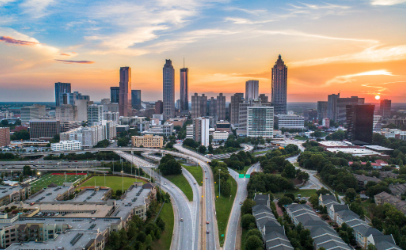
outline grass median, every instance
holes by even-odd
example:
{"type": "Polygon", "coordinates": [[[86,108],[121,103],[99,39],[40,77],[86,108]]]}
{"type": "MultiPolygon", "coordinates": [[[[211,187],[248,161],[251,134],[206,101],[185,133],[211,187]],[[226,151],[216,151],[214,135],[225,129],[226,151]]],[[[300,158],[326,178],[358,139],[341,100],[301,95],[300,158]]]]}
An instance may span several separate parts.
{"type": "Polygon", "coordinates": [[[141,182],[145,183],[145,181],[143,180],[129,177],[113,176],[94,176],[82,184],[80,187],[91,186],[106,186],[111,188],[115,191],[120,190],[124,187],[124,191],[128,189],[135,182],[141,182]]]}
{"type": "Polygon", "coordinates": [[[152,249],[157,250],[166,249],[170,249],[173,231],[174,223],[174,215],[172,205],[171,203],[165,203],[159,216],[165,223],[165,229],[161,236],[160,240],[157,241],[152,243],[152,249]]]}
{"type": "MultiPolygon", "coordinates": [[[[226,229],[227,227],[228,221],[232,208],[236,194],[237,188],[237,184],[235,180],[230,176],[228,180],[231,186],[231,190],[230,194],[231,195],[226,197],[222,196],[221,197],[216,199],[215,205],[216,207],[216,214],[218,226],[218,230],[220,243],[220,246],[223,246],[224,242],[226,229]]],[[[216,183],[215,188],[215,192],[216,198],[219,194],[218,193],[218,186],[216,183]]]]}
{"type": "Polygon", "coordinates": [[[171,175],[163,176],[170,181],[180,189],[186,196],[189,200],[189,201],[193,201],[193,192],[191,187],[189,183],[185,177],[181,174],[177,175],[171,175]]]}
{"type": "Polygon", "coordinates": [[[201,186],[202,186],[203,178],[203,172],[201,167],[197,166],[189,166],[182,164],[183,167],[191,173],[196,180],[197,183],[201,186]]]}

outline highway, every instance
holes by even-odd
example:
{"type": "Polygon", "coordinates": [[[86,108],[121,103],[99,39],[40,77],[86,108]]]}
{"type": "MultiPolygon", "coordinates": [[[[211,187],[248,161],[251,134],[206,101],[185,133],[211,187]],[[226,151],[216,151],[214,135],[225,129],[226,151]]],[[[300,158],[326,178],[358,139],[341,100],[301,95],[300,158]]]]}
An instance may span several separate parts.
{"type": "MultiPolygon", "coordinates": [[[[239,249],[239,247],[236,247],[237,239],[237,232],[240,227],[241,207],[240,203],[243,203],[247,196],[247,186],[249,179],[245,178],[239,178],[239,174],[231,168],[228,168],[231,176],[236,180],[238,188],[237,187],[237,192],[229,219],[227,227],[225,239],[225,243],[223,247],[224,250],[232,250],[239,249]]],[[[246,174],[250,174],[253,172],[260,172],[260,164],[256,163],[247,170],[246,174]]]]}
{"type": "MultiPolygon", "coordinates": [[[[239,151],[228,153],[216,155],[211,156],[210,159],[224,159],[229,158],[232,154],[236,154],[240,151],[242,150],[237,150],[239,151]]],[[[246,151],[251,151],[253,150],[253,146],[246,144],[240,144],[244,147],[243,151],[248,152],[246,151]]]]}

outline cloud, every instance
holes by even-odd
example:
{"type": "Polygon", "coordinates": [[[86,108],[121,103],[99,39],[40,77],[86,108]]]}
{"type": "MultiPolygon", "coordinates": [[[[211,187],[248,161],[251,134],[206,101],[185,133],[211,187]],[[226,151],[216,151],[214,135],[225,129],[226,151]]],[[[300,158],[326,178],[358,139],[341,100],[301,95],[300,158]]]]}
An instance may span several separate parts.
{"type": "Polygon", "coordinates": [[[371,3],[373,5],[382,5],[386,6],[395,5],[397,4],[406,3],[406,0],[372,0],[371,3]]]}
{"type": "Polygon", "coordinates": [[[391,73],[384,69],[380,69],[382,70],[376,70],[364,72],[353,74],[338,76],[326,82],[326,85],[337,84],[341,84],[355,81],[356,80],[352,78],[354,78],[362,76],[395,76],[391,73]]]}
{"type": "Polygon", "coordinates": [[[75,52],[63,52],[65,53],[60,53],[61,56],[74,56],[78,54],[75,52]]]}
{"type": "Polygon", "coordinates": [[[302,4],[301,6],[297,5],[290,4],[290,6],[294,7],[296,9],[311,9],[315,10],[336,9],[348,9],[352,8],[350,6],[340,5],[333,4],[327,3],[324,5],[317,5],[313,4],[301,3],[302,4]]]}
{"type": "Polygon", "coordinates": [[[17,0],[0,0],[0,6],[2,6],[15,1],[17,0]]]}
{"type": "Polygon", "coordinates": [[[259,24],[271,22],[274,20],[255,21],[252,21],[248,19],[241,18],[227,17],[226,16],[225,21],[229,21],[234,23],[235,24],[259,24]]]}
{"type": "Polygon", "coordinates": [[[26,46],[31,46],[39,44],[38,42],[28,41],[18,40],[8,36],[0,36],[0,41],[2,41],[6,43],[9,43],[17,45],[26,46]]]}
{"type": "Polygon", "coordinates": [[[48,14],[46,11],[47,7],[55,2],[55,0],[25,0],[20,6],[25,10],[22,12],[28,14],[34,18],[40,18],[48,14]]]}
{"type": "Polygon", "coordinates": [[[264,9],[262,9],[252,10],[248,9],[232,7],[229,7],[224,10],[230,11],[234,11],[234,10],[243,12],[254,15],[259,15],[264,13],[268,11],[264,9]]]}
{"type": "Polygon", "coordinates": [[[65,64],[92,64],[96,62],[92,61],[84,61],[68,60],[63,60],[55,59],[55,61],[67,63],[65,64]]]}
{"type": "Polygon", "coordinates": [[[371,62],[382,62],[402,60],[406,59],[406,45],[401,45],[397,46],[390,46],[378,48],[378,46],[373,46],[366,49],[360,52],[331,57],[315,59],[305,60],[306,61],[293,62],[288,65],[291,67],[301,67],[319,65],[323,64],[340,63],[348,63],[371,62]]]}

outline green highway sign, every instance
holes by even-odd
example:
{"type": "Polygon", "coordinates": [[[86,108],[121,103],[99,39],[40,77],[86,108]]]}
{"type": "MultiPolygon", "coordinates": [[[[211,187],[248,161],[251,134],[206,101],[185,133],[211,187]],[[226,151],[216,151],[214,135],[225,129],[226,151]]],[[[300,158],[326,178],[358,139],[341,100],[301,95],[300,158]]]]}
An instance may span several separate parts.
{"type": "Polygon", "coordinates": [[[221,237],[224,237],[224,234],[222,234],[221,237]]]}
{"type": "Polygon", "coordinates": [[[245,175],[243,174],[239,174],[239,178],[244,178],[245,175]]]}
{"type": "Polygon", "coordinates": [[[244,178],[250,178],[250,175],[248,174],[244,176],[246,177],[244,178]]]}

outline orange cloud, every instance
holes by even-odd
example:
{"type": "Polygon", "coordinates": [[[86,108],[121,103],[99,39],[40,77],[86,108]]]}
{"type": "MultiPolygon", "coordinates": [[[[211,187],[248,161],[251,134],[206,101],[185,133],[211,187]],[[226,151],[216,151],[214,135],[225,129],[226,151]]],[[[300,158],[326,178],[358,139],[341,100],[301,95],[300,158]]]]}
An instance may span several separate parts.
{"type": "Polygon", "coordinates": [[[93,61],[84,61],[68,60],[61,60],[55,59],[55,61],[63,62],[67,64],[92,64],[96,62],[93,61]]]}
{"type": "Polygon", "coordinates": [[[41,43],[29,41],[17,40],[11,37],[7,36],[0,36],[0,41],[2,41],[6,43],[9,43],[24,46],[30,46],[39,44],[41,43]]]}

